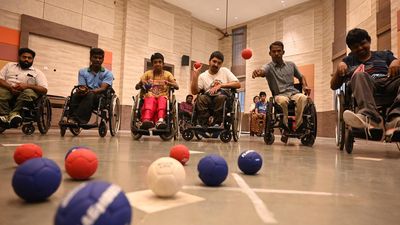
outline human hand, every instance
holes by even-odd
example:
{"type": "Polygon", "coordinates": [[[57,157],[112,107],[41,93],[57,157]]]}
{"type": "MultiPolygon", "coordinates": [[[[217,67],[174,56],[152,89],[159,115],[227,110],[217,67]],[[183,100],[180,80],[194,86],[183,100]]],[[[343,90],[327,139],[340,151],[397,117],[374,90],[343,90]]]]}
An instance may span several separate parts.
{"type": "Polygon", "coordinates": [[[218,92],[219,89],[221,89],[221,84],[215,84],[211,89],[210,88],[208,92],[213,95],[218,92]]]}
{"type": "Polygon", "coordinates": [[[257,69],[253,71],[252,76],[253,79],[257,77],[261,77],[264,71],[261,69],[257,69]]]}
{"type": "Polygon", "coordinates": [[[309,96],[311,93],[311,88],[310,88],[307,86],[303,86],[303,90],[305,94],[305,95],[309,96]]]}
{"type": "Polygon", "coordinates": [[[399,75],[400,75],[400,61],[396,60],[396,62],[392,62],[389,67],[388,72],[389,77],[393,77],[399,75]]]}
{"type": "Polygon", "coordinates": [[[342,77],[345,76],[348,68],[347,64],[343,62],[340,62],[337,67],[337,71],[340,77],[341,75],[342,77]]]}
{"type": "Polygon", "coordinates": [[[89,88],[88,87],[84,85],[80,85],[77,89],[77,93],[82,96],[86,95],[89,91],[89,88]]]}
{"type": "Polygon", "coordinates": [[[24,83],[19,83],[15,84],[12,88],[18,91],[22,91],[28,88],[28,85],[24,83]]]}

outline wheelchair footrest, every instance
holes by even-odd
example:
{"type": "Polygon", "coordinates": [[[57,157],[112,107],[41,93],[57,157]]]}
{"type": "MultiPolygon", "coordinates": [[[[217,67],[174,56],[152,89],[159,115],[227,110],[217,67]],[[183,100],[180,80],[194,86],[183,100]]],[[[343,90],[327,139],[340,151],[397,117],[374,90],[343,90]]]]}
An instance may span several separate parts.
{"type": "Polygon", "coordinates": [[[368,131],[365,129],[352,128],[352,132],[353,136],[357,138],[366,139],[374,141],[378,141],[382,140],[382,136],[384,135],[384,131],[381,129],[369,129],[369,131],[368,131]]]}
{"type": "Polygon", "coordinates": [[[399,129],[395,131],[391,137],[389,141],[390,142],[400,142],[400,129],[399,129]]]}
{"type": "Polygon", "coordinates": [[[82,124],[78,126],[82,128],[85,129],[89,129],[98,127],[98,124],[82,124]]]}

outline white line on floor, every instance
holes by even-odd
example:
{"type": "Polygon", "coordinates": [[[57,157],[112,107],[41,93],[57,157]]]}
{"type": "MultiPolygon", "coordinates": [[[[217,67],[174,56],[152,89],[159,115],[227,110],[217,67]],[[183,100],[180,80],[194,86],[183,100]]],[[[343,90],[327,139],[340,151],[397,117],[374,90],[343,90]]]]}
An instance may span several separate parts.
{"type": "Polygon", "coordinates": [[[364,160],[375,161],[381,161],[384,159],[380,158],[376,158],[364,157],[354,157],[354,159],[364,160]]]}
{"type": "Polygon", "coordinates": [[[232,175],[238,184],[242,191],[243,192],[249,197],[254,206],[256,211],[260,218],[264,223],[277,223],[277,221],[274,217],[273,212],[269,211],[266,205],[257,195],[248,185],[238,174],[234,173],[232,173],[232,175]]]}
{"type": "Polygon", "coordinates": [[[14,147],[22,145],[23,144],[1,144],[1,146],[6,147],[14,147]]]}

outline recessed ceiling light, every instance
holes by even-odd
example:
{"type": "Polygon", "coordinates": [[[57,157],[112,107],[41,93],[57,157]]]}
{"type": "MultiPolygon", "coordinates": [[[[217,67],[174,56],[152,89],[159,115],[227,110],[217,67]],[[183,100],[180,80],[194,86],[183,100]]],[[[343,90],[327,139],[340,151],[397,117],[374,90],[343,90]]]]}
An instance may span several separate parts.
{"type": "Polygon", "coordinates": [[[221,8],[216,8],[216,11],[219,11],[220,9],[221,8]]]}
{"type": "Polygon", "coordinates": [[[238,17],[234,17],[234,19],[238,19],[238,17]]]}
{"type": "Polygon", "coordinates": [[[281,0],[281,3],[285,3],[285,1],[283,0],[281,0]]]}

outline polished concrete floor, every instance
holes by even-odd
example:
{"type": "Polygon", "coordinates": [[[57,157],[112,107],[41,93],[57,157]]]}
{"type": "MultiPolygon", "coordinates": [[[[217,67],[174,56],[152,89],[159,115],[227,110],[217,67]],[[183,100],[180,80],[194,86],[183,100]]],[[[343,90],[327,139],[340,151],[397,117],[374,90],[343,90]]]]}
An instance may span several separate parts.
{"type": "Polygon", "coordinates": [[[301,146],[298,140],[292,140],[286,145],[278,141],[271,146],[265,145],[262,138],[243,135],[238,143],[221,143],[219,139],[187,142],[183,140],[164,142],[157,137],[146,137],[138,141],[132,140],[130,133],[122,132],[116,137],[99,138],[96,131],[83,131],[79,137],[73,137],[69,132],[64,138],[60,137],[57,130],[51,130],[48,135],[43,136],[36,133],[31,136],[26,136],[15,130],[9,130],[0,135],[0,225],[52,225],[56,210],[63,197],[73,188],[82,183],[69,179],[64,169],[64,157],[67,149],[75,145],[84,145],[92,148],[99,158],[99,167],[93,178],[95,180],[105,180],[120,185],[128,195],[140,194],[147,189],[145,181],[148,166],[159,157],[168,156],[170,147],[178,143],[186,144],[194,152],[185,168],[186,172],[185,187],[175,200],[156,199],[158,205],[165,205],[164,209],[151,211],[143,210],[144,201],[133,202],[133,224],[154,225],[158,224],[189,225],[215,225],[296,224],[319,225],[323,224],[358,225],[375,224],[384,225],[400,225],[400,154],[396,145],[356,140],[353,155],[338,151],[334,143],[334,139],[318,138],[313,148],[301,146]],[[53,160],[62,168],[63,174],[62,184],[55,194],[43,203],[29,204],[19,199],[14,193],[11,186],[11,179],[16,166],[13,160],[14,145],[28,142],[39,144],[44,150],[44,156],[53,160]],[[197,176],[197,164],[202,157],[210,153],[219,154],[225,158],[229,166],[229,175],[221,187],[211,188],[205,187],[197,176]],[[256,176],[248,176],[241,173],[237,167],[237,158],[240,152],[250,149],[256,150],[262,155],[264,162],[262,169],[256,176]],[[187,193],[190,201],[177,206],[173,203],[187,193]]]}

